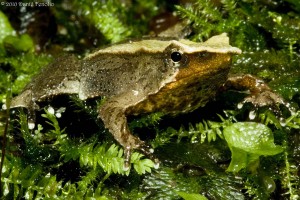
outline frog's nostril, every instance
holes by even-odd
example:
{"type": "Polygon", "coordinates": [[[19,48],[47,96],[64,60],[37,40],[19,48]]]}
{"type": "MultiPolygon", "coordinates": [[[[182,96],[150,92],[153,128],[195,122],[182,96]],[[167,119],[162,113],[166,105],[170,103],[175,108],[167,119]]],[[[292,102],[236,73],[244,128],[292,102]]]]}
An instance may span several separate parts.
{"type": "Polygon", "coordinates": [[[199,55],[199,57],[207,57],[211,54],[207,52],[205,50],[204,52],[200,52],[199,55]]]}
{"type": "Polygon", "coordinates": [[[176,51],[177,52],[172,52],[171,54],[171,58],[173,62],[177,62],[181,61],[182,58],[182,54],[180,52],[176,51]]]}

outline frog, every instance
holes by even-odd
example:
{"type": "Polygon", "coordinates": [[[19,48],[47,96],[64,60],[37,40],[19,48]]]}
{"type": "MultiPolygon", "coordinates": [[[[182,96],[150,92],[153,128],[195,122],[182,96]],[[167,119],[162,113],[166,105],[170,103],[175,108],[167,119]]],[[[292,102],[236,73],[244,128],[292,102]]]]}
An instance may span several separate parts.
{"type": "Polygon", "coordinates": [[[229,44],[229,38],[226,33],[211,37],[204,42],[195,42],[185,39],[151,39],[133,40],[100,49],[80,59],[73,55],[65,56],[57,59],[46,67],[36,76],[32,80],[19,95],[13,98],[11,102],[11,108],[24,107],[28,110],[28,121],[34,123],[36,110],[40,109],[40,103],[50,101],[54,97],[61,95],[77,95],[79,99],[86,100],[101,97],[105,99],[97,112],[105,127],[112,134],[114,138],[124,149],[124,158],[126,168],[130,163],[130,157],[133,150],[138,150],[149,156],[153,153],[153,149],[129,130],[127,116],[159,112],[173,116],[183,113],[187,113],[204,106],[216,95],[218,90],[227,81],[233,55],[242,53],[240,49],[229,44]]]}

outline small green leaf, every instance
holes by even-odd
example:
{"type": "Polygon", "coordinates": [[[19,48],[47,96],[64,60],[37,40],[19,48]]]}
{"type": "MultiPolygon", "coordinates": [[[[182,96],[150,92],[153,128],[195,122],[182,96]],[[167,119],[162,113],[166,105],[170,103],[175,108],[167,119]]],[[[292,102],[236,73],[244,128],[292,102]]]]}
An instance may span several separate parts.
{"type": "Polygon", "coordinates": [[[7,36],[3,41],[5,48],[13,52],[17,51],[18,52],[26,52],[32,50],[33,52],[34,48],[34,44],[32,39],[31,38],[28,34],[24,34],[19,37],[11,35],[7,36]]]}
{"type": "Polygon", "coordinates": [[[179,191],[176,193],[184,199],[187,200],[206,200],[208,199],[204,196],[200,194],[194,194],[196,193],[188,194],[190,193],[180,192],[179,191]]]}
{"type": "Polygon", "coordinates": [[[239,122],[241,123],[236,123],[229,126],[224,129],[224,136],[230,148],[232,155],[232,159],[229,167],[227,171],[237,172],[242,169],[246,167],[251,163],[253,163],[259,159],[259,156],[263,155],[264,156],[275,155],[282,152],[283,148],[274,144],[274,139],[271,130],[265,125],[257,123],[251,122],[239,122]]]}
{"type": "Polygon", "coordinates": [[[142,159],[138,160],[135,164],[134,162],[134,168],[137,173],[141,175],[141,174],[145,174],[147,172],[151,173],[151,168],[154,168],[154,164],[155,165],[153,161],[149,159],[142,159]]]}
{"type": "Polygon", "coordinates": [[[11,35],[15,35],[15,32],[10,23],[8,19],[4,13],[0,11],[0,28],[1,26],[0,33],[0,43],[2,43],[3,39],[8,36],[11,35]]]}

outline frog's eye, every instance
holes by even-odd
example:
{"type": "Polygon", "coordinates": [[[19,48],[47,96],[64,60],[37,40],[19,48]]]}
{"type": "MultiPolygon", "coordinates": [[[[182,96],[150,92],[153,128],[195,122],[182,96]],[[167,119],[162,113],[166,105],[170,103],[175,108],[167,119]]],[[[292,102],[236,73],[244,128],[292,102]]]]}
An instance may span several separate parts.
{"type": "Polygon", "coordinates": [[[171,57],[172,61],[176,63],[181,61],[182,59],[182,54],[180,52],[176,51],[171,53],[171,57]]]}
{"type": "Polygon", "coordinates": [[[181,51],[175,48],[174,49],[170,49],[172,50],[165,55],[169,58],[166,59],[168,65],[171,66],[178,68],[178,67],[182,67],[186,66],[187,62],[188,64],[188,59],[187,55],[186,55],[181,51]]]}

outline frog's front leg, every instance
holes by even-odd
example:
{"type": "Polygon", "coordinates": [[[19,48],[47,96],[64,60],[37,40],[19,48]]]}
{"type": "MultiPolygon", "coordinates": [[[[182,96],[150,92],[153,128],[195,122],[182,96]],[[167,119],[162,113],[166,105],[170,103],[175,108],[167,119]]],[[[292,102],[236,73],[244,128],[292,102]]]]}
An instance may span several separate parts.
{"type": "Polygon", "coordinates": [[[278,95],[278,94],[274,93],[271,89],[264,81],[253,76],[248,74],[244,74],[246,75],[235,76],[229,77],[224,86],[225,89],[230,89],[230,88],[238,90],[248,90],[250,91],[250,95],[244,99],[243,103],[249,102],[253,104],[253,105],[257,107],[268,106],[272,106],[281,104],[285,104],[283,98],[278,95]]]}
{"type": "Polygon", "coordinates": [[[130,131],[127,123],[127,119],[125,114],[127,109],[131,104],[124,103],[124,99],[120,98],[121,99],[113,99],[115,100],[105,102],[101,107],[99,111],[99,116],[102,120],[106,128],[107,128],[117,141],[117,142],[123,146],[124,150],[125,168],[129,168],[131,154],[133,149],[137,149],[141,151],[147,155],[150,155],[152,151],[149,146],[148,146],[136,136],[132,135],[130,131]]]}

